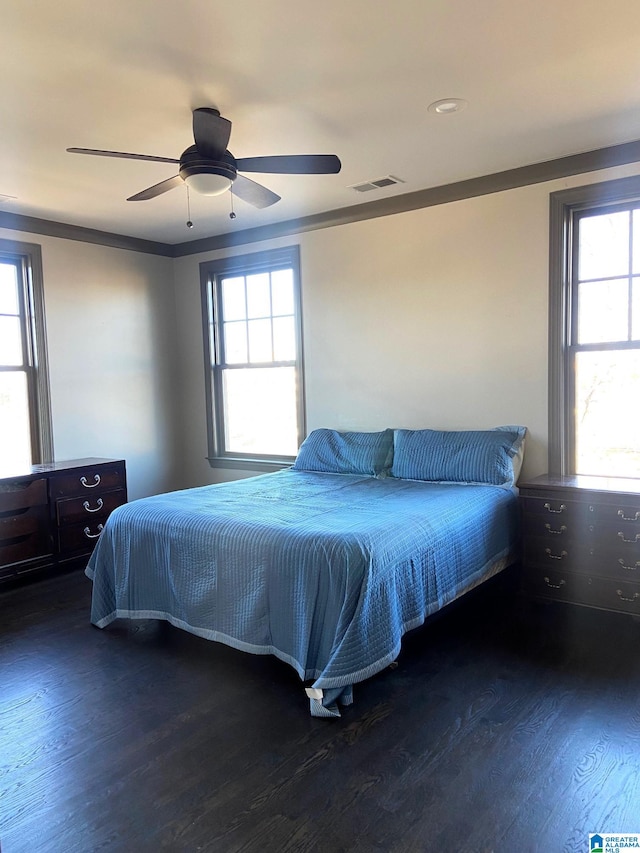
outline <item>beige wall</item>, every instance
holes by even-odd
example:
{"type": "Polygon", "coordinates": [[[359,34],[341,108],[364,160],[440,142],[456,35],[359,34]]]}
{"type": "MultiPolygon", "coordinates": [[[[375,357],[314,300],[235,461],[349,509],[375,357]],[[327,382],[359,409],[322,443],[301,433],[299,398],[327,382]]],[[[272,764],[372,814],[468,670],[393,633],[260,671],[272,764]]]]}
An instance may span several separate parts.
{"type": "Polygon", "coordinates": [[[175,332],[172,263],[170,259],[73,241],[0,229],[0,237],[40,244],[42,252],[55,459],[62,460],[90,455],[126,459],[130,498],[134,498],[172,488],[176,485],[175,466],[177,460],[174,401],[174,364],[175,332]]]}
{"type": "MultiPolygon", "coordinates": [[[[547,365],[549,192],[639,172],[638,166],[612,169],[419,210],[330,228],[235,250],[234,254],[299,242],[301,250],[307,417],[308,430],[321,426],[366,430],[386,427],[483,428],[515,422],[529,427],[523,476],[533,476],[547,469],[547,365]]],[[[200,321],[198,263],[224,253],[216,252],[175,260],[175,274],[182,420],[182,469],[187,486],[240,476],[240,472],[212,471],[207,464],[201,336],[193,333],[200,321]]]]}
{"type": "MultiPolygon", "coordinates": [[[[539,474],[547,468],[547,321],[549,192],[640,172],[640,166],[629,166],[386,217],[344,225],[239,248],[225,254],[240,254],[280,245],[300,244],[306,377],[307,426],[370,430],[386,427],[484,428],[507,423],[522,423],[529,428],[523,476],[539,474]]],[[[174,260],[67,240],[0,229],[0,236],[42,245],[55,450],[57,460],[88,455],[126,458],[131,497],[243,476],[248,472],[210,469],[207,454],[199,262],[225,253],[207,253],[174,260]]]]}

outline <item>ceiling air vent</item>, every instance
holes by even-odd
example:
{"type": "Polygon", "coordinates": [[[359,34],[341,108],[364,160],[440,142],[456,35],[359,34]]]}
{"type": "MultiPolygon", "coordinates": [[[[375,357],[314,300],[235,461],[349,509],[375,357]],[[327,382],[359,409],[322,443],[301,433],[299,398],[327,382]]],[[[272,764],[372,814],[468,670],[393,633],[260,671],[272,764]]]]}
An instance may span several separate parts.
{"type": "Polygon", "coordinates": [[[378,179],[350,186],[349,188],[354,190],[354,191],[362,193],[387,187],[400,183],[404,183],[404,181],[394,176],[389,175],[378,179]]]}

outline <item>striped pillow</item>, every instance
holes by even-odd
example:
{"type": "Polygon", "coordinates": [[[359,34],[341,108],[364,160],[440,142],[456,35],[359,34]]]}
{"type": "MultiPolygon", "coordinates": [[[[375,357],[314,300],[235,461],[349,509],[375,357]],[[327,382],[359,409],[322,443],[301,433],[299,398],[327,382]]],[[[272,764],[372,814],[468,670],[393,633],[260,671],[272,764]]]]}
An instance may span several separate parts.
{"type": "Polygon", "coordinates": [[[394,431],[394,453],[391,475],[398,478],[444,482],[492,484],[507,487],[513,486],[517,476],[514,466],[514,458],[518,455],[524,440],[526,428],[519,426],[506,426],[490,430],[465,431],[409,430],[398,429],[394,431]]]}
{"type": "Polygon", "coordinates": [[[328,473],[361,474],[376,476],[388,473],[393,451],[393,432],[390,428],[379,432],[340,432],[329,429],[318,429],[311,432],[301,446],[292,469],[328,473]]]}

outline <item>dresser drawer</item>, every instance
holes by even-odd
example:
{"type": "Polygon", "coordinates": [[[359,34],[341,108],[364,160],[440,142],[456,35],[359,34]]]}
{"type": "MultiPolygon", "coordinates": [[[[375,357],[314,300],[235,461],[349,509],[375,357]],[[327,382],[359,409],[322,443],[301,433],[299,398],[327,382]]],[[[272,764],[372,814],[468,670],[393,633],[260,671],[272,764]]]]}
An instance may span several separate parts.
{"type": "Polygon", "coordinates": [[[588,565],[592,567],[592,571],[597,574],[624,578],[631,580],[640,579],[640,547],[619,542],[611,545],[599,542],[589,549],[589,558],[588,565]]]}
{"type": "Polygon", "coordinates": [[[33,560],[51,555],[51,544],[49,534],[47,507],[33,507],[15,514],[0,517],[0,567],[28,560],[33,560]]]}
{"type": "Polygon", "coordinates": [[[52,476],[50,480],[50,489],[51,497],[55,499],[64,497],[85,496],[98,493],[113,489],[124,489],[126,485],[123,465],[111,465],[107,464],[75,469],[74,471],[52,476]]]}
{"type": "Polygon", "coordinates": [[[126,502],[126,491],[122,488],[111,491],[92,494],[75,498],[67,498],[56,501],[56,513],[58,525],[64,525],[84,521],[88,523],[95,521],[104,521],[109,514],[117,507],[126,502]]]}
{"type": "Polygon", "coordinates": [[[609,540],[601,537],[591,540],[587,538],[579,539],[569,539],[561,537],[535,537],[525,536],[523,553],[525,564],[549,569],[558,568],[571,571],[596,573],[595,574],[620,577],[633,577],[630,573],[637,571],[640,578],[640,544],[626,542],[613,536],[609,540]]]}
{"type": "Polygon", "coordinates": [[[627,553],[635,551],[640,553],[640,529],[628,527],[622,525],[600,524],[600,525],[589,525],[589,534],[597,545],[607,549],[627,553]]]}
{"type": "Polygon", "coordinates": [[[44,477],[32,480],[0,483],[0,513],[8,512],[34,506],[42,506],[47,504],[47,483],[44,477]]]}
{"type": "Polygon", "coordinates": [[[581,524],[579,520],[566,518],[562,519],[552,518],[540,513],[535,514],[526,514],[523,519],[523,526],[525,535],[529,535],[541,538],[547,538],[551,541],[565,542],[586,532],[587,524],[581,524]]]}
{"type": "Polygon", "coordinates": [[[525,536],[524,543],[524,560],[526,565],[538,566],[545,569],[560,569],[572,571],[579,571],[581,566],[590,563],[592,555],[586,543],[565,539],[562,535],[555,537],[537,537],[525,536]]]}
{"type": "Polygon", "coordinates": [[[533,596],[574,603],[603,609],[640,615],[640,583],[560,571],[549,571],[529,569],[524,572],[523,583],[524,590],[533,596]]]}
{"type": "Polygon", "coordinates": [[[521,499],[523,514],[531,521],[537,518],[543,523],[547,522],[558,528],[562,524],[574,523],[585,524],[590,516],[589,508],[587,504],[560,496],[561,497],[552,496],[548,497],[525,497],[521,499]]]}
{"type": "Polygon", "coordinates": [[[84,523],[71,525],[58,529],[58,540],[60,556],[61,559],[74,558],[84,554],[89,555],[94,548],[104,528],[104,521],[91,520],[84,523]]]}
{"type": "Polygon", "coordinates": [[[594,503],[589,506],[590,513],[597,522],[619,525],[626,529],[634,527],[640,534],[640,502],[635,502],[630,505],[619,503],[594,503]]]}

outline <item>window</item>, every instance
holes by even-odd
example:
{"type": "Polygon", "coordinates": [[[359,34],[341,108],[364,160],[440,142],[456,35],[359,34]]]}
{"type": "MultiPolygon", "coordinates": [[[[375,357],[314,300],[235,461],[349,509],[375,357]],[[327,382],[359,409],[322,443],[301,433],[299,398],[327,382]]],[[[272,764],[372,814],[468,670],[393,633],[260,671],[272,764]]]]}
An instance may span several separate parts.
{"type": "Polygon", "coordinates": [[[553,194],[551,202],[550,403],[550,468],[553,472],[640,478],[640,267],[640,177],[553,194]]]}
{"type": "Polygon", "coordinates": [[[201,264],[208,420],[209,458],[212,465],[266,470],[293,462],[304,433],[304,411],[298,247],[282,249],[201,264]]]}
{"type": "Polygon", "coordinates": [[[51,460],[53,455],[46,354],[41,256],[39,246],[0,239],[0,468],[5,469],[51,460]]]}

